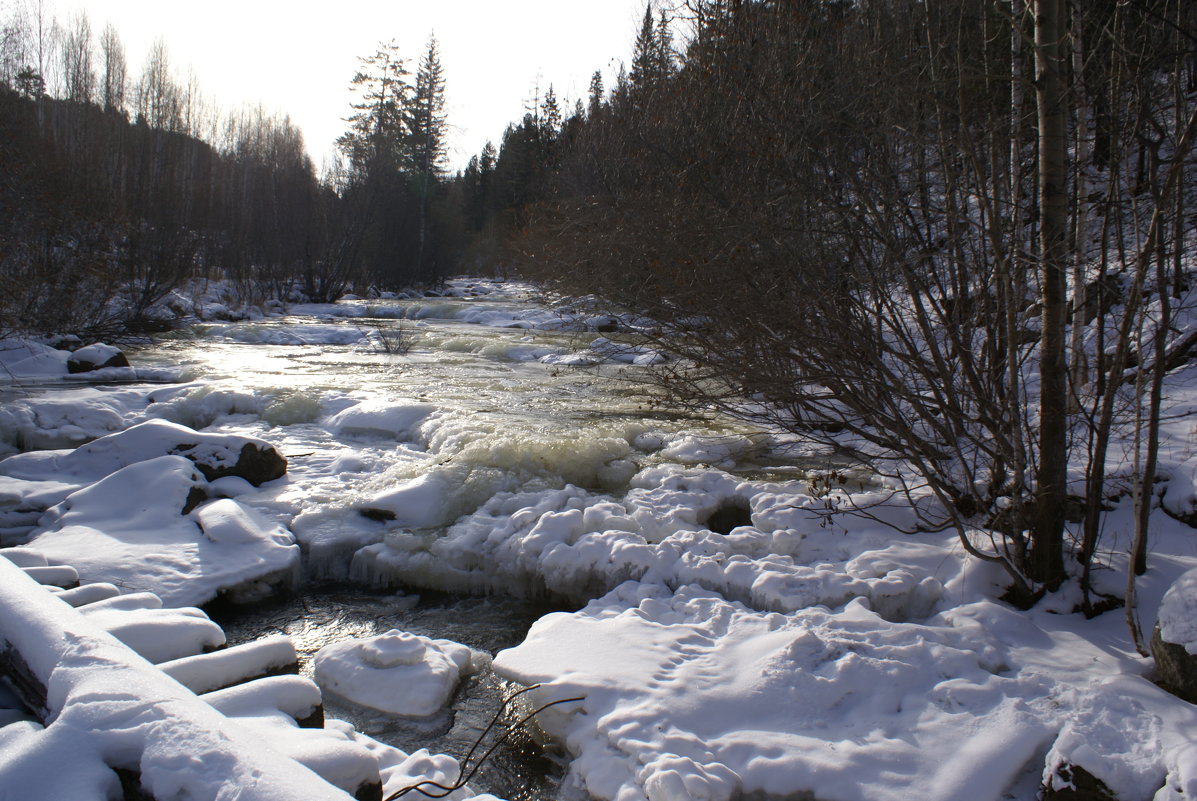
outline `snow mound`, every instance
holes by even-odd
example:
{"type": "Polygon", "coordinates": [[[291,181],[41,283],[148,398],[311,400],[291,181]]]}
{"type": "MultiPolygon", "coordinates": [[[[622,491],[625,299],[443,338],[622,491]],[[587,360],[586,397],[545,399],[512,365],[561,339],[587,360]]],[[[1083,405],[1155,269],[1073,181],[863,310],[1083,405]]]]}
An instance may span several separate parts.
{"type": "Polygon", "coordinates": [[[380,400],[367,400],[336,413],[328,422],[329,429],[339,435],[387,437],[408,441],[417,440],[420,424],[438,407],[423,403],[398,403],[380,400]]]}
{"type": "Polygon", "coordinates": [[[314,658],[315,679],[323,689],[361,705],[400,716],[429,717],[445,708],[463,673],[473,672],[475,658],[470,648],[447,640],[429,638],[393,629],[382,635],[332,644],[321,649],[314,658]]]}
{"type": "Polygon", "coordinates": [[[45,555],[49,560],[74,565],[86,582],[107,582],[129,589],[155,592],[169,606],[199,606],[221,595],[240,603],[262,598],[278,588],[294,586],[299,576],[299,550],[289,532],[279,526],[266,524],[248,509],[229,499],[214,502],[213,508],[187,514],[198,499],[206,498],[206,483],[192,462],[176,454],[135,462],[74,493],[46,513],[28,547],[45,555]]]}
{"type": "Polygon", "coordinates": [[[556,707],[538,716],[540,726],[575,755],[572,769],[593,798],[627,801],[726,801],[741,795],[802,796],[852,801],[997,799],[1049,736],[1050,729],[1031,712],[1031,703],[1045,692],[1043,681],[1004,677],[1006,651],[978,620],[967,617],[925,625],[887,623],[857,599],[838,611],[815,607],[789,615],[758,612],[692,585],[673,592],[659,586],[629,583],[574,614],[551,614],[533,625],[524,644],[499,653],[493,666],[501,677],[528,686],[539,683],[530,704],[580,696],[585,700],[556,707]]]}
{"type": "Polygon", "coordinates": [[[0,373],[12,379],[49,378],[60,377],[68,374],[67,363],[71,354],[28,339],[8,338],[0,340],[0,373]]]}
{"type": "Polygon", "coordinates": [[[167,454],[183,454],[211,479],[234,474],[247,464],[246,452],[255,457],[252,462],[263,462],[261,475],[245,476],[255,483],[279,477],[285,469],[285,462],[269,443],[257,438],[237,435],[199,432],[182,425],[159,419],[153,419],[95,440],[70,451],[41,451],[19,454],[0,462],[0,473],[27,480],[61,480],[65,477],[89,482],[98,480],[122,468],[167,454]]]}

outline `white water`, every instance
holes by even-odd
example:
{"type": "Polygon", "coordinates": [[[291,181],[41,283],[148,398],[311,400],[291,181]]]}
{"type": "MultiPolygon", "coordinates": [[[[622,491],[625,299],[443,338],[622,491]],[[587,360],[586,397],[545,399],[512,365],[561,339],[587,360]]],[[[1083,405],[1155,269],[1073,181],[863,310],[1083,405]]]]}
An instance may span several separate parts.
{"type": "MultiPolygon", "coordinates": [[[[711,466],[744,473],[782,462],[770,455],[773,439],[726,418],[674,414],[655,406],[652,393],[641,381],[647,368],[629,361],[651,361],[655,354],[618,350],[584,318],[557,314],[519,285],[457,284],[454,291],[489,293],[467,297],[409,300],[349,301],[334,305],[298,307],[287,317],[199,326],[133,355],[137,364],[154,368],[179,368],[191,382],[166,386],[151,393],[147,413],[191,426],[257,435],[275,444],[289,459],[288,479],[242,500],[294,529],[309,555],[309,571],[314,578],[346,579],[354,552],[395,532],[432,538],[500,493],[540,492],[572,485],[592,494],[622,497],[638,471],[659,463],[711,466]],[[398,519],[382,522],[362,516],[362,509],[380,509],[398,519]],[[403,354],[385,352],[397,338],[407,347],[403,354]]],[[[495,591],[493,584],[449,584],[441,589],[495,591]]],[[[367,569],[356,574],[378,584],[394,583],[367,569]]]]}

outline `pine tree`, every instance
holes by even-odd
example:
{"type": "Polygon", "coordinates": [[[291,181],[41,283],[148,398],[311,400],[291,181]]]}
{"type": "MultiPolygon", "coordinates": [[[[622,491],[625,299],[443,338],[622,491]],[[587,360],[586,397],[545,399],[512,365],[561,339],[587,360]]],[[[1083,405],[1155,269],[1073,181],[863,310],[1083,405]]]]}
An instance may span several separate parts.
{"type": "Polygon", "coordinates": [[[428,180],[438,180],[444,177],[447,159],[445,97],[445,81],[443,68],[439,57],[438,42],[432,35],[417,73],[415,92],[409,115],[415,171],[420,176],[428,180]]]}
{"type": "Polygon", "coordinates": [[[632,64],[629,76],[630,86],[635,94],[648,88],[655,82],[659,61],[659,49],[657,45],[657,35],[650,3],[646,7],[641,29],[634,42],[632,64]]]}
{"type": "Polygon", "coordinates": [[[555,140],[561,129],[562,121],[562,115],[553,87],[551,83],[540,104],[538,118],[540,129],[540,137],[543,142],[549,143],[555,140]]]}
{"type": "Polygon", "coordinates": [[[445,104],[445,81],[435,35],[429,37],[428,46],[417,73],[415,92],[409,111],[409,125],[411,133],[415,185],[419,202],[419,223],[417,257],[417,268],[421,276],[432,278],[425,264],[429,226],[429,210],[430,198],[434,188],[445,172],[446,149],[445,136],[446,123],[445,104]]]}
{"type": "Polygon", "coordinates": [[[602,105],[604,100],[604,85],[601,71],[597,70],[593,73],[590,83],[588,94],[589,98],[587,114],[589,119],[594,120],[601,114],[602,105]]]}

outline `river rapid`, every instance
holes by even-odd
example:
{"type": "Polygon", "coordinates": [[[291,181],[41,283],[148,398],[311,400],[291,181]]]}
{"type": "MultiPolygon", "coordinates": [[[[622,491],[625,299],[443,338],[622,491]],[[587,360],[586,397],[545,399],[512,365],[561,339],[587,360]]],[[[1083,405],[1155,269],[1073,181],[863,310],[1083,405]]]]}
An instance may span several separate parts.
{"type": "MultiPolygon", "coordinates": [[[[304,547],[307,584],[300,596],[259,607],[213,610],[233,644],[280,632],[294,639],[306,674],[318,648],[347,638],[377,635],[392,628],[454,640],[491,654],[519,643],[530,624],[549,610],[579,606],[593,591],[547,592],[539,583],[507,578],[462,583],[431,572],[425,581],[408,569],[389,573],[360,558],[363,549],[385,547],[412,538],[436,542],[453,522],[503,498],[573,492],[621,498],[638,472],[663,464],[722,469],[732,475],[800,477],[792,445],[723,417],[669,412],[642,380],[661,355],[620,343],[629,338],[628,322],[564,311],[539,300],[529,286],[501,282],[451,281],[447,297],[342,301],[336,304],[293,307],[284,315],[246,321],[200,323],[132,354],[138,367],[182,377],[152,392],[150,413],[200,429],[258,436],[274,444],[288,457],[288,476],[238,500],[292,529],[304,547]],[[387,494],[415,486],[397,501],[387,494]]],[[[463,682],[447,714],[423,722],[393,718],[328,697],[328,711],[378,739],[411,751],[421,747],[462,758],[490,722],[509,689],[487,669],[463,682]]],[[[519,731],[480,770],[472,784],[478,790],[515,800],[560,798],[561,762],[519,731]]]]}

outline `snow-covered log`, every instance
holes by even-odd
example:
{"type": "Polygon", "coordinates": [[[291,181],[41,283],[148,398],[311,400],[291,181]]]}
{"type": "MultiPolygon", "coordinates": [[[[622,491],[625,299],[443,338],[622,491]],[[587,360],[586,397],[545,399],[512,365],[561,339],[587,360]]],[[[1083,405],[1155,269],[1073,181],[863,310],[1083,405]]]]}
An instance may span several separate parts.
{"type": "Polygon", "coordinates": [[[243,801],[346,799],[346,794],[294,760],[285,757],[124,646],[69,605],[58,600],[7,560],[0,559],[0,666],[42,720],[45,728],[21,730],[5,779],[42,790],[41,797],[68,797],[72,776],[102,774],[105,768],[139,776],[142,792],[157,799],[185,797],[198,801],[236,796],[243,801]],[[65,765],[61,759],[63,744],[69,744],[72,757],[65,765]]]}
{"type": "Polygon", "coordinates": [[[162,663],[158,667],[197,694],[219,690],[262,677],[298,673],[297,653],[289,637],[278,635],[209,653],[186,657],[162,663]]]}

